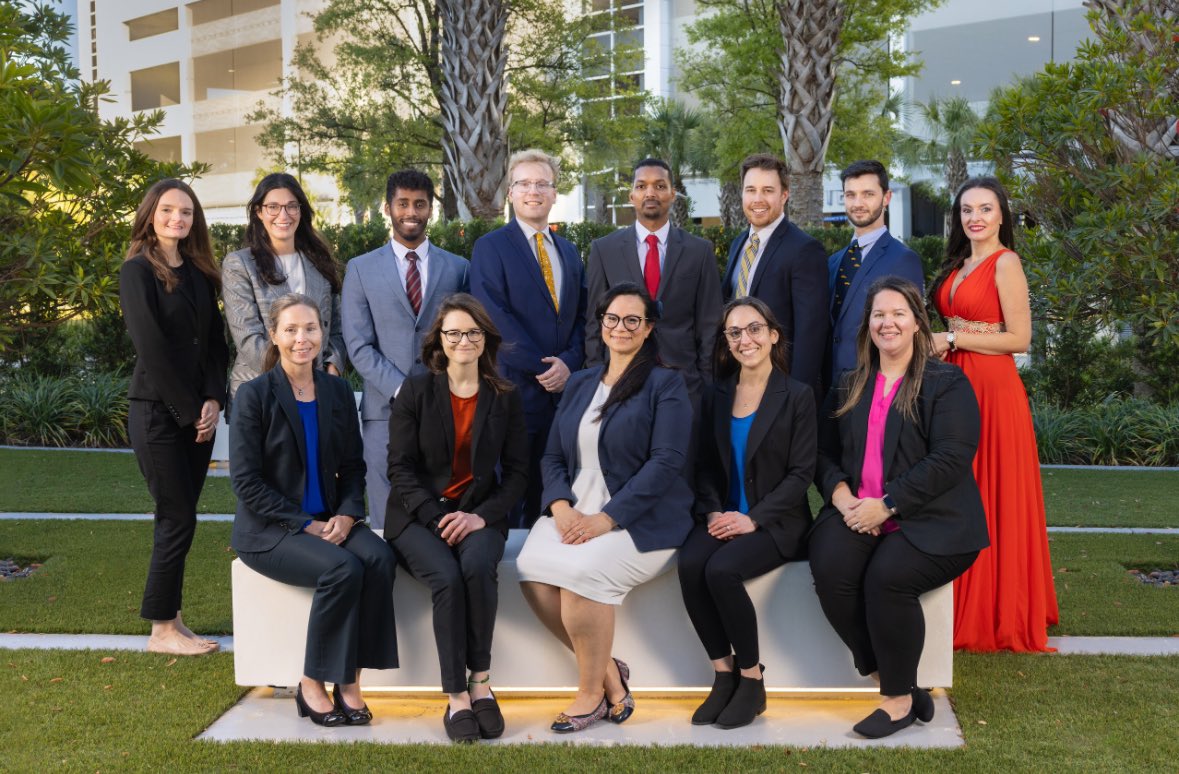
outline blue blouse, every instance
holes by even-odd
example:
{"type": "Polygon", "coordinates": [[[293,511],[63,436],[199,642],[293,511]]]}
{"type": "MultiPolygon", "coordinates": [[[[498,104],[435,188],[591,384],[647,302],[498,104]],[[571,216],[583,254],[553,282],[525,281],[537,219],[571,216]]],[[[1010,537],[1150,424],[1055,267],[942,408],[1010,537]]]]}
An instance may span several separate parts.
{"type": "Polygon", "coordinates": [[[308,402],[296,402],[303,427],[306,453],[305,458],[305,488],[302,503],[303,511],[313,515],[324,513],[327,509],[323,501],[320,477],[320,468],[318,452],[318,439],[319,435],[317,411],[317,400],[308,402]]]}
{"type": "Polygon", "coordinates": [[[745,468],[745,455],[749,433],[757,412],[741,418],[731,417],[730,426],[730,438],[732,454],[731,468],[733,472],[730,481],[730,487],[726,504],[726,510],[734,510],[743,514],[748,514],[749,507],[744,486],[745,468]]]}

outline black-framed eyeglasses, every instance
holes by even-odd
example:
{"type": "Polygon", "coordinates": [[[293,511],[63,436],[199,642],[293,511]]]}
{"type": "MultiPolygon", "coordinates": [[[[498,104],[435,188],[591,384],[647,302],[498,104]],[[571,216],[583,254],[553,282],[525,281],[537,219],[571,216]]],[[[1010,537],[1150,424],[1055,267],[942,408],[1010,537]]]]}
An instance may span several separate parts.
{"type": "Polygon", "coordinates": [[[766,323],[755,321],[743,327],[730,327],[724,330],[724,334],[729,341],[735,343],[740,341],[742,334],[747,332],[751,338],[755,339],[761,336],[769,327],[766,323]]]}
{"type": "Polygon", "coordinates": [[[300,213],[301,207],[298,202],[290,202],[285,205],[271,202],[260,205],[262,210],[271,216],[277,216],[281,210],[285,210],[288,215],[296,215],[300,213]]]}
{"type": "Polygon", "coordinates": [[[604,313],[600,318],[602,326],[608,329],[615,329],[621,322],[625,330],[632,332],[636,331],[647,318],[634,315],[630,315],[622,317],[612,313],[604,313]]]}
{"type": "Polygon", "coordinates": [[[470,343],[475,344],[483,340],[484,331],[478,328],[464,331],[455,329],[453,330],[444,330],[440,331],[449,343],[456,344],[460,343],[464,335],[470,343]]]}

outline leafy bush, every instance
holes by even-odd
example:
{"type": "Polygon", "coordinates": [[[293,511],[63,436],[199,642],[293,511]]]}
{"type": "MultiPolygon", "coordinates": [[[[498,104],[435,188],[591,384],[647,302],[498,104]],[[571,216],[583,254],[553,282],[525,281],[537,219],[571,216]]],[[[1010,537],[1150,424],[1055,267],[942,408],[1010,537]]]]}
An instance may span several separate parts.
{"type": "Polygon", "coordinates": [[[342,264],[358,256],[376,249],[389,240],[389,230],[383,218],[343,226],[327,225],[322,227],[321,232],[327,240],[337,261],[342,264]]]}
{"type": "Polygon", "coordinates": [[[1164,406],[1140,400],[1112,400],[1102,404],[1067,410],[1052,406],[1033,406],[1033,419],[1036,430],[1041,462],[1056,464],[1162,466],[1179,466],[1179,406],[1164,406]]]}
{"type": "Polygon", "coordinates": [[[127,396],[128,382],[126,378],[110,374],[97,374],[77,380],[74,390],[73,412],[76,425],[75,435],[82,446],[103,448],[128,446],[129,442],[127,428],[129,402],[127,396]]]}
{"type": "Polygon", "coordinates": [[[1135,361],[1135,344],[1131,341],[1116,341],[1095,334],[1091,327],[1078,325],[1058,325],[1041,328],[1044,332],[1032,347],[1040,350],[1035,361],[1020,372],[1032,403],[1043,405],[1055,405],[1065,408],[1102,403],[1111,399],[1128,398],[1134,396],[1135,361]]]}
{"type": "Polygon", "coordinates": [[[946,241],[944,237],[936,235],[915,237],[908,240],[907,245],[918,254],[922,262],[923,270],[926,281],[928,287],[936,275],[945,257],[946,241]]]}
{"type": "Polygon", "coordinates": [[[119,447],[127,445],[128,379],[119,375],[105,374],[60,378],[38,374],[19,374],[0,383],[0,441],[13,445],[119,447]]]}

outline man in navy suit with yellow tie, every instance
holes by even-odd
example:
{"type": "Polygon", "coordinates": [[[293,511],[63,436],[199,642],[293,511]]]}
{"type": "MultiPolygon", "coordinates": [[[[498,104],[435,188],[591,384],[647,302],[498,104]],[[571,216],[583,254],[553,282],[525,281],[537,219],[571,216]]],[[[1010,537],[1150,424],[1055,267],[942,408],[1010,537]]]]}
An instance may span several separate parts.
{"type": "Polygon", "coordinates": [[[573,244],[551,232],[547,219],[557,197],[558,160],[541,151],[529,148],[512,155],[508,163],[509,197],[516,217],[505,226],[481,237],[474,245],[470,268],[471,293],[484,304],[505,342],[499,353],[499,371],[520,390],[530,444],[529,482],[523,503],[508,516],[510,528],[529,528],[538,517],[542,487],[539,465],[557,404],[569,375],[582,367],[584,356],[584,331],[587,299],[583,263],[573,244]]]}
{"type": "Polygon", "coordinates": [[[856,336],[862,320],[867,290],[874,280],[887,275],[902,276],[924,291],[923,265],[915,252],[891,236],[885,224],[885,212],[891,200],[887,170],[880,162],[872,160],[854,162],[842,172],[845,212],[854,229],[854,238],[848,247],[830,256],[828,260],[828,280],[830,307],[831,335],[825,378],[828,387],[836,384],[840,374],[856,366],[856,336]]]}

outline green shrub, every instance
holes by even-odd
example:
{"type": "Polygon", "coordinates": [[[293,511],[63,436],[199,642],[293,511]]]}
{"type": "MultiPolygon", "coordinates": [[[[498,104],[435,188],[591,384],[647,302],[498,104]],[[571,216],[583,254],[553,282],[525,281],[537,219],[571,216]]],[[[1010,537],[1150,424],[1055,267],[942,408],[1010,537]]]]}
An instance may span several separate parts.
{"type": "Polygon", "coordinates": [[[908,240],[907,245],[918,254],[921,260],[927,289],[935,277],[945,257],[946,241],[944,237],[936,235],[915,237],[908,240]]]}
{"type": "Polygon", "coordinates": [[[433,224],[429,230],[430,241],[445,250],[469,260],[472,254],[474,243],[480,237],[504,225],[502,220],[497,219],[493,221],[485,221],[477,220],[463,221],[455,220],[433,224]]]}
{"type": "Polygon", "coordinates": [[[353,258],[376,249],[389,240],[389,229],[383,217],[359,223],[340,226],[331,224],[322,227],[321,232],[328,242],[337,261],[341,264],[345,264],[353,258]]]}
{"type": "Polygon", "coordinates": [[[227,255],[240,249],[244,246],[245,224],[212,223],[208,226],[212,243],[214,256],[220,261],[227,255]]]}
{"type": "Polygon", "coordinates": [[[96,374],[77,380],[74,392],[73,414],[76,425],[75,437],[82,446],[103,448],[128,446],[127,421],[129,402],[127,396],[128,378],[110,374],[96,374]]]}
{"type": "Polygon", "coordinates": [[[1079,464],[1078,461],[1084,458],[1087,441],[1085,435],[1089,422],[1080,412],[1064,410],[1052,405],[1037,406],[1032,404],[1032,413],[1040,462],[1046,464],[1079,464]]]}
{"type": "Polygon", "coordinates": [[[1032,407],[1041,463],[1048,464],[1163,466],[1179,466],[1179,406],[1165,406],[1141,400],[1111,400],[1101,404],[1071,409],[1063,409],[1050,405],[1032,407]]]}
{"type": "Polygon", "coordinates": [[[36,374],[20,374],[4,383],[0,390],[0,414],[5,442],[18,445],[65,446],[71,442],[71,430],[75,425],[75,407],[76,385],[72,379],[62,379],[36,374]]]}
{"type": "Polygon", "coordinates": [[[1039,357],[1020,372],[1031,401],[1043,405],[1054,404],[1065,408],[1098,404],[1113,399],[1128,398],[1134,396],[1134,344],[1130,341],[1115,341],[1097,335],[1090,327],[1078,325],[1051,326],[1032,346],[1040,348],[1039,357]]]}

